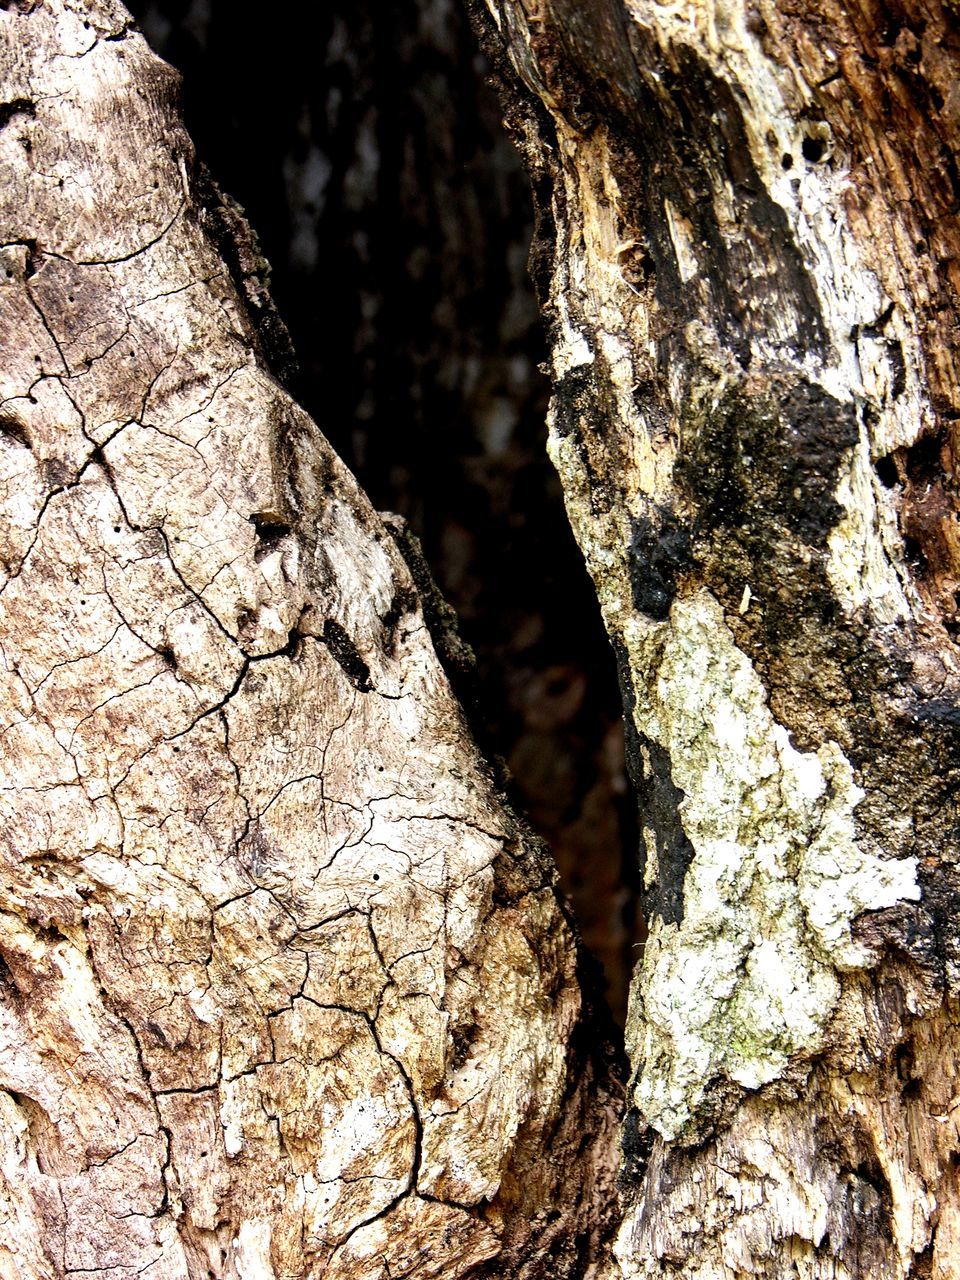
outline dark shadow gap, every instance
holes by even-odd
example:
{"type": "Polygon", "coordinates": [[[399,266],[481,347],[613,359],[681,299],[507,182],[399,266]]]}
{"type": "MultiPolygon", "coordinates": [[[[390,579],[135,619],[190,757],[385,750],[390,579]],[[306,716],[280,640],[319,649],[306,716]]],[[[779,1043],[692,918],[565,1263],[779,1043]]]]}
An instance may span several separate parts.
{"type": "Polygon", "coordinates": [[[622,1022],[637,922],[636,822],[623,759],[622,710],[613,659],[593,591],[564,513],[560,485],[545,453],[546,382],[538,367],[545,357],[542,331],[525,265],[532,225],[528,181],[500,123],[500,114],[459,0],[419,0],[395,9],[365,0],[289,8],[281,21],[264,22],[262,7],[225,0],[135,0],[129,6],[155,48],[183,72],[186,121],[199,153],[221,186],[242,204],[273,267],[272,290],[302,365],[297,393],[379,509],[399,512],[409,521],[477,659],[478,702],[487,742],[510,766],[519,803],[552,848],[588,948],[604,963],[613,1013],[622,1022]]]}

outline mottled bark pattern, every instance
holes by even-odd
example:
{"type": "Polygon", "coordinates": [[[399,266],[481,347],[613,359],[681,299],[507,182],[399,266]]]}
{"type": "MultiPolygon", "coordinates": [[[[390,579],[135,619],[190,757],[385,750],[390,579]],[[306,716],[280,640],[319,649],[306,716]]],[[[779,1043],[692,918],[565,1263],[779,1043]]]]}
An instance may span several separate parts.
{"type": "Polygon", "coordinates": [[[67,1277],[262,1278],[589,1274],[598,1262],[611,1198],[611,1084],[592,1047],[577,975],[577,947],[547,858],[507,810],[477,755],[432,644],[415,585],[394,540],[313,423],[282,388],[285,344],[241,217],[197,168],[177,111],[177,76],[152,54],[113,0],[23,0],[0,9],[3,106],[0,112],[0,503],[0,768],[0,958],[0,1273],[23,1280],[67,1277]]]}
{"type": "Polygon", "coordinates": [[[959,1249],[954,1086],[960,965],[957,786],[960,755],[957,620],[958,282],[960,18],[954,5],[746,0],[492,0],[474,5],[479,30],[501,73],[511,123],[532,174],[540,221],[532,262],[552,345],[551,449],[621,665],[644,828],[643,873],[650,933],[634,982],[626,1037],[633,1065],[632,1106],[624,1127],[626,1215],[616,1251],[625,1276],[954,1276],[959,1249]]]}

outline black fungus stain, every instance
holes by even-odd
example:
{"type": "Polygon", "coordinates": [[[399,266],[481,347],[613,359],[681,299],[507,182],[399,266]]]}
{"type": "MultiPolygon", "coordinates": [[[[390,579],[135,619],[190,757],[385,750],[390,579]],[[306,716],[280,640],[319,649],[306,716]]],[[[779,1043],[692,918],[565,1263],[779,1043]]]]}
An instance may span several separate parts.
{"type": "Polygon", "coordinates": [[[591,365],[583,365],[567,371],[555,384],[552,405],[554,431],[561,440],[579,435],[584,426],[598,426],[603,422],[602,405],[598,397],[597,379],[591,365]]]}
{"type": "Polygon", "coordinates": [[[333,619],[326,619],[321,639],[356,689],[362,692],[370,692],[372,685],[368,664],[363,659],[354,643],[340,623],[333,619]]]}
{"type": "Polygon", "coordinates": [[[613,646],[616,658],[624,706],[625,755],[628,772],[636,795],[638,828],[652,832],[656,843],[657,861],[656,875],[645,877],[647,855],[645,843],[640,848],[640,882],[649,879],[650,884],[639,891],[645,919],[659,918],[668,923],[680,923],[684,914],[684,880],[695,853],[679,817],[679,806],[685,795],[673,782],[669,756],[664,749],[638,733],[634,718],[636,698],[628,654],[621,642],[614,641],[613,646]]]}
{"type": "Polygon", "coordinates": [[[749,400],[739,389],[727,393],[716,406],[701,414],[692,411],[684,427],[684,446],[677,461],[676,478],[697,504],[699,540],[721,530],[741,542],[769,550],[782,545],[785,533],[790,539],[784,550],[784,559],[797,559],[798,545],[824,550],[829,536],[845,512],[834,495],[846,452],[860,439],[854,406],[842,404],[816,384],[801,381],[777,387],[764,399],[749,400]]]}
{"type": "Polygon", "coordinates": [[[692,568],[691,541],[688,527],[675,518],[666,508],[654,506],[649,515],[634,517],[628,549],[628,569],[634,607],[640,612],[658,621],[668,618],[671,604],[676,595],[680,576],[692,568]]]}

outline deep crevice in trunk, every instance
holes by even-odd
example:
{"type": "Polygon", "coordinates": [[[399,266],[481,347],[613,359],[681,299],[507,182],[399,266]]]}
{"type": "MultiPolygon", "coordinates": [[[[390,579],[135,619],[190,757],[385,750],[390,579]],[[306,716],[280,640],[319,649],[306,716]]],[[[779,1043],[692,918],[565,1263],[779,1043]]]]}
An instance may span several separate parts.
{"type": "Polygon", "coordinates": [[[273,268],[271,287],[301,363],[295,391],[379,507],[406,516],[477,657],[476,706],[485,747],[507,759],[517,800],[552,847],[587,945],[604,962],[611,1006],[621,1022],[638,929],[637,834],[623,756],[622,712],[614,663],[582,559],[569,530],[559,484],[545,453],[546,381],[537,366],[546,354],[526,264],[532,219],[527,178],[500,125],[500,112],[460,4],[415,5],[401,13],[366,4],[328,6],[306,40],[289,23],[267,24],[253,7],[210,0],[140,0],[130,6],[155,48],[183,71],[187,125],[218,182],[244,206],[273,268]]]}

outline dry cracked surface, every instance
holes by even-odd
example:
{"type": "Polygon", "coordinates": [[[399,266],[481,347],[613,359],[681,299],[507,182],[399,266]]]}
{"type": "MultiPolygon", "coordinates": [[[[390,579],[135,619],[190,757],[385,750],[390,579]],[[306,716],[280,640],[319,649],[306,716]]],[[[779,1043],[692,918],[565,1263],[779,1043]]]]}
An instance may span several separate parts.
{"type": "Polygon", "coordinates": [[[260,281],[225,266],[211,229],[228,215],[198,198],[195,158],[176,111],[177,76],[151,54],[119,4],[55,0],[2,7],[0,370],[0,757],[2,761],[0,1065],[0,1272],[17,1277],[336,1277],[459,1276],[483,1264],[521,1269],[532,1240],[596,1236],[597,1164],[577,1151],[610,1141],[606,1087],[568,1046],[583,1019],[574,935],[559,902],[551,866],[499,799],[435,655],[412,579],[393,539],[317,429],[271,374],[248,300],[260,281]]]}

